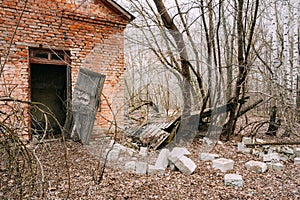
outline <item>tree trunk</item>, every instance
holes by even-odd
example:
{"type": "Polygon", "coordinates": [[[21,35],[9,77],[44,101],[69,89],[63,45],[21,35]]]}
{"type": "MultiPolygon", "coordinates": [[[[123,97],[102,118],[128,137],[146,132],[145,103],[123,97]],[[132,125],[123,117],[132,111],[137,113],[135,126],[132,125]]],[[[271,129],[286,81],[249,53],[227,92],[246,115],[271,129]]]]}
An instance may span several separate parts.
{"type": "Polygon", "coordinates": [[[182,34],[174,23],[172,19],[167,11],[165,6],[162,0],[154,0],[154,2],[163,22],[164,26],[169,32],[173,38],[177,47],[177,51],[179,54],[180,58],[181,70],[181,74],[183,78],[181,86],[183,98],[183,107],[181,123],[177,136],[176,141],[185,141],[191,138],[193,139],[194,129],[193,127],[194,125],[190,123],[191,103],[191,84],[190,65],[188,57],[188,53],[186,47],[182,34]]]}

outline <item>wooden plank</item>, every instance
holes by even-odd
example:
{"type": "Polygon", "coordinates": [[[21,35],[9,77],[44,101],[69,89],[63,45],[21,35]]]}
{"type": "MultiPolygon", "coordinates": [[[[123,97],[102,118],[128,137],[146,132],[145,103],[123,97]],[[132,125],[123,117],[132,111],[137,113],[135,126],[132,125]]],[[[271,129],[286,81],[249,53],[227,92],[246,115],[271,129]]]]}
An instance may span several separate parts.
{"type": "Polygon", "coordinates": [[[103,88],[105,77],[104,75],[85,69],[80,68],[79,75],[76,84],[74,92],[74,96],[72,101],[73,123],[72,134],[70,135],[74,138],[78,137],[80,141],[84,144],[88,144],[93,127],[96,115],[100,100],[100,96],[103,88]]]}

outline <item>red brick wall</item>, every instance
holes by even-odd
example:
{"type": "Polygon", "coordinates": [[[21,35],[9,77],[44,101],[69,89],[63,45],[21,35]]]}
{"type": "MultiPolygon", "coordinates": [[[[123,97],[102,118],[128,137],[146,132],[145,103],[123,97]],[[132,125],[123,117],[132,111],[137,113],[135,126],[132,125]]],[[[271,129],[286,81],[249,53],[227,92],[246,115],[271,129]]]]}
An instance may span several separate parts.
{"type": "MultiPolygon", "coordinates": [[[[123,89],[124,87],[122,77],[124,72],[123,31],[128,21],[112,11],[100,3],[96,4],[88,1],[80,6],[69,0],[29,0],[25,7],[24,1],[16,0],[0,0],[0,48],[1,64],[3,65],[5,58],[9,55],[1,75],[0,84],[0,96],[5,96],[11,93],[11,96],[23,100],[30,100],[30,91],[29,47],[40,47],[61,50],[69,50],[71,54],[71,65],[72,87],[73,90],[80,66],[106,75],[106,81],[104,87],[103,92],[114,109],[114,112],[118,112],[121,117],[123,113],[119,111],[121,107],[123,99],[123,89]]],[[[112,116],[106,102],[102,99],[102,104],[101,113],[97,114],[96,126],[108,127],[108,122],[102,119],[100,115],[111,120],[112,116]]]]}

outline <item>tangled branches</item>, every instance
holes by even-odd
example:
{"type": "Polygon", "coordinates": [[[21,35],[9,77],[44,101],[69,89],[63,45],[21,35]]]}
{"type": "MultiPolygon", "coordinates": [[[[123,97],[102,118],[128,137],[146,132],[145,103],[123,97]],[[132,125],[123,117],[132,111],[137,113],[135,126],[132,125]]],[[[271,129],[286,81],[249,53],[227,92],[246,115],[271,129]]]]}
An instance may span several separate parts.
{"type": "MultiPolygon", "coordinates": [[[[60,147],[61,145],[60,152],[54,152],[61,154],[58,161],[56,162],[47,163],[47,155],[51,155],[51,145],[48,145],[46,138],[47,134],[47,125],[43,128],[45,128],[42,134],[35,136],[34,144],[27,141],[30,133],[29,122],[24,119],[28,119],[28,113],[26,108],[31,108],[40,109],[38,106],[32,103],[14,99],[10,97],[1,97],[0,100],[0,154],[0,196],[5,199],[28,199],[34,197],[41,199],[46,198],[49,193],[50,189],[53,185],[48,181],[49,177],[65,177],[63,181],[69,187],[70,185],[67,161],[67,150],[63,135],[57,139],[61,140],[60,147]],[[64,168],[64,172],[60,172],[60,168],[64,168]]],[[[49,125],[49,117],[51,116],[51,112],[44,112],[43,110],[45,123],[49,125]]],[[[59,184],[60,180],[58,179],[55,184],[59,184]]],[[[68,192],[64,195],[68,197],[68,192]]]]}

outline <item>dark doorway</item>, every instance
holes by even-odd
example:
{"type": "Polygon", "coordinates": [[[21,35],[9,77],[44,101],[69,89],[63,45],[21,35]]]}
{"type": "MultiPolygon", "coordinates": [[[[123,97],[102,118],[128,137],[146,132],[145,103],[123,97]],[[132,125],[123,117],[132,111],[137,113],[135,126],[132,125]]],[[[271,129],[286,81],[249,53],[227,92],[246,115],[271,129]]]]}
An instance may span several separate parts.
{"type": "Polygon", "coordinates": [[[66,114],[67,110],[66,106],[67,104],[68,90],[69,92],[67,80],[68,74],[67,65],[36,64],[31,63],[31,101],[37,104],[31,108],[31,128],[34,133],[44,133],[45,129],[49,133],[55,133],[53,134],[61,133],[61,130],[59,124],[63,127],[66,119],[66,114]],[[46,113],[52,113],[50,114],[44,114],[46,113]]]}

